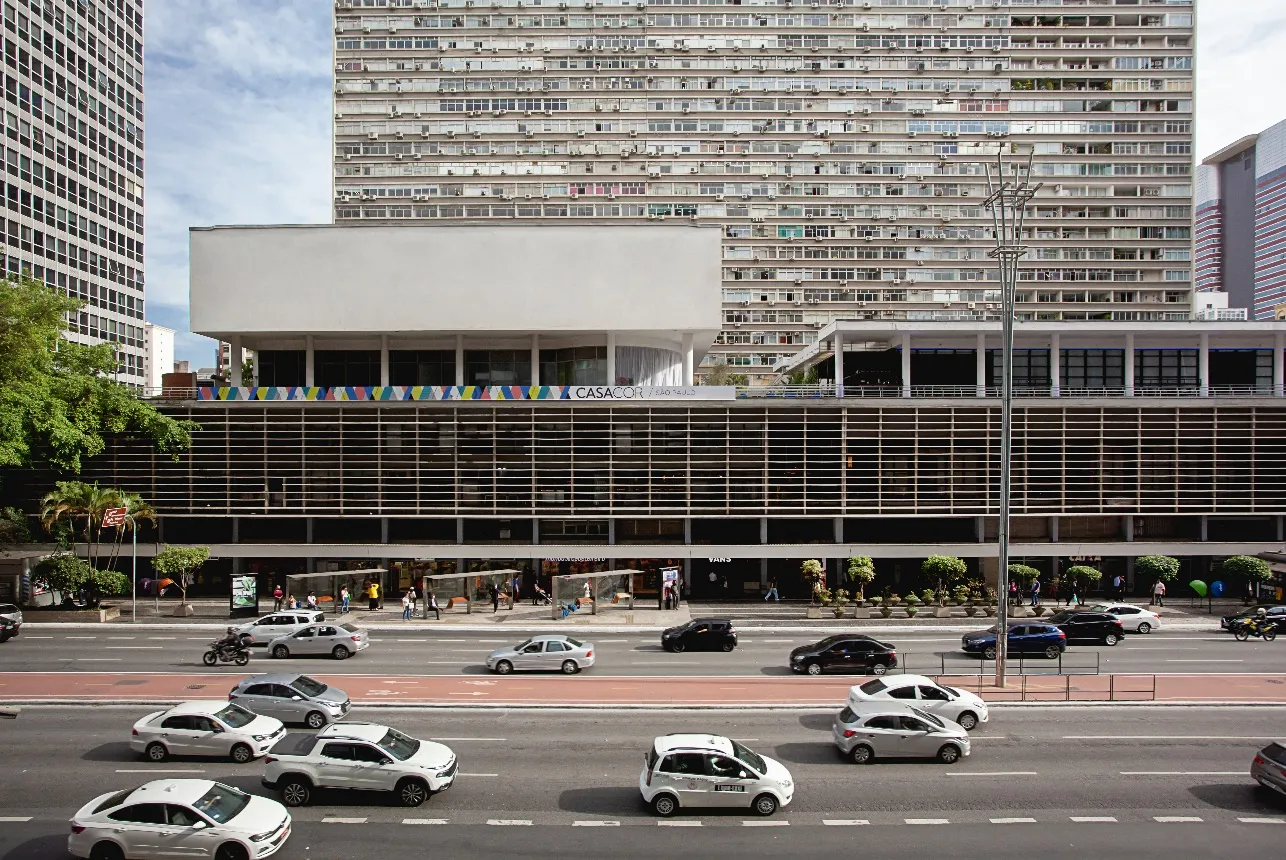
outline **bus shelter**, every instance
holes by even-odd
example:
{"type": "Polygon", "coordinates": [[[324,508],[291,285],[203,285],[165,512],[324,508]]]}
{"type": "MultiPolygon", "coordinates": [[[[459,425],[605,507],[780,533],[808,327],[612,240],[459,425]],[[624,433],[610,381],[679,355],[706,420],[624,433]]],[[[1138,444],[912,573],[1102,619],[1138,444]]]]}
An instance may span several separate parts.
{"type": "Polygon", "coordinates": [[[551,606],[551,618],[558,621],[566,616],[565,608],[570,607],[573,612],[584,601],[589,601],[592,615],[597,615],[600,601],[606,599],[609,604],[627,603],[627,608],[633,610],[633,585],[635,576],[643,571],[629,569],[609,571],[556,575],[551,578],[552,601],[551,606]]]}
{"type": "Polygon", "coordinates": [[[428,618],[429,608],[428,593],[432,590],[440,608],[449,608],[451,600],[463,599],[466,613],[471,614],[474,599],[485,599],[487,584],[495,586],[507,601],[507,609],[514,609],[513,579],[521,574],[519,570],[509,569],[495,570],[426,575],[422,579],[424,606],[423,617],[428,618]]]}
{"type": "Polygon", "coordinates": [[[295,592],[296,587],[303,590],[305,596],[308,590],[320,592],[319,604],[329,603],[334,611],[338,611],[340,589],[344,586],[348,587],[351,603],[358,605],[366,599],[366,589],[372,580],[380,584],[380,600],[384,597],[382,575],[388,572],[386,568],[376,567],[350,570],[324,571],[287,575],[287,595],[294,595],[299,605],[304,605],[306,598],[295,592]]]}

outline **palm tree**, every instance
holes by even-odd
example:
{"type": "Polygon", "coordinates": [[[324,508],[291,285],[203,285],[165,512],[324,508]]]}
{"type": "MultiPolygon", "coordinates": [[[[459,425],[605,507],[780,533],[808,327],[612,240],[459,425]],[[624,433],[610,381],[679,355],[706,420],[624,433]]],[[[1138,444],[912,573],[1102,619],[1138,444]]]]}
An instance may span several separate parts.
{"type": "Polygon", "coordinates": [[[97,555],[96,544],[100,534],[103,514],[108,508],[120,507],[122,497],[119,490],[112,488],[101,488],[97,483],[89,484],[78,481],[56,482],[55,489],[43,497],[41,503],[41,522],[52,535],[60,523],[67,522],[74,555],[78,524],[83,525],[83,536],[86,543],[86,554],[91,566],[97,568],[97,555]]]}
{"type": "Polygon", "coordinates": [[[121,527],[117,529],[109,562],[108,568],[112,569],[119,554],[124,535],[136,529],[140,521],[149,522],[154,526],[157,521],[157,515],[153,508],[140,495],[127,492],[119,492],[117,506],[126,508],[125,519],[121,527]]]}

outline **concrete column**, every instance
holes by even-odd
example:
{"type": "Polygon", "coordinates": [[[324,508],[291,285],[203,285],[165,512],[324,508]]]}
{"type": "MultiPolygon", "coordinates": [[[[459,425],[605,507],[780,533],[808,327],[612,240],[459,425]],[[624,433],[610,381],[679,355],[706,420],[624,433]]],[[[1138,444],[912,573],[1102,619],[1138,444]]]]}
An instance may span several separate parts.
{"type": "Polygon", "coordinates": [[[1135,339],[1133,333],[1127,333],[1125,337],[1124,362],[1124,381],[1125,396],[1134,396],[1135,390],[1134,382],[1135,376],[1135,339]]]}
{"type": "Polygon", "coordinates": [[[1124,540],[1127,542],[1133,542],[1134,538],[1134,517],[1131,515],[1125,515],[1123,518],[1123,524],[1124,540]]]}
{"type": "Polygon", "coordinates": [[[690,517],[686,517],[684,520],[684,544],[690,546],[692,543],[692,522],[690,517]]]}
{"type": "Polygon", "coordinates": [[[1200,540],[1204,542],[1208,541],[1208,515],[1200,515],[1200,540]]]}
{"type": "Polygon", "coordinates": [[[844,397],[843,391],[844,371],[844,352],[843,335],[837,328],[833,336],[833,344],[835,372],[836,397],[844,397]]]}
{"type": "Polygon", "coordinates": [[[314,518],[308,517],[306,520],[306,543],[314,543],[314,518]]]}
{"type": "Polygon", "coordinates": [[[614,546],[616,543],[616,522],[615,518],[608,518],[608,544],[614,546]]]}
{"type": "Polygon", "coordinates": [[[1286,540],[1286,518],[1280,515],[1276,516],[1276,540],[1281,541],[1286,540]]]}
{"type": "Polygon", "coordinates": [[[977,336],[976,353],[976,396],[985,398],[987,385],[987,358],[985,333],[980,332],[977,336]]]}
{"type": "Polygon", "coordinates": [[[533,333],[531,337],[531,351],[530,355],[531,371],[530,385],[537,386],[541,384],[540,379],[540,355],[539,334],[533,333]]]}
{"type": "MultiPolygon", "coordinates": [[[[532,520],[532,537],[533,545],[540,545],[540,521],[537,517],[532,520]]],[[[537,567],[537,572],[539,572],[539,567],[537,567]]]]}
{"type": "Polygon", "coordinates": [[[387,334],[381,334],[380,357],[380,386],[385,387],[390,386],[390,369],[389,346],[389,339],[387,334]]]}
{"type": "Polygon", "coordinates": [[[844,522],[842,517],[835,517],[833,520],[833,542],[837,545],[844,544],[844,522]]]}
{"type": "Polygon", "coordinates": [[[616,337],[614,332],[607,332],[606,360],[606,377],[605,384],[611,386],[615,385],[617,380],[616,357],[616,337]]]}
{"type": "Polygon", "coordinates": [[[909,333],[902,334],[901,353],[902,397],[910,397],[911,393],[911,337],[909,333]]]}
{"type": "Polygon", "coordinates": [[[1199,349],[1199,378],[1200,396],[1209,396],[1209,334],[1204,332],[1200,334],[1199,349]]]}
{"type": "Polygon", "coordinates": [[[1059,397],[1061,393],[1061,350],[1060,337],[1059,333],[1052,333],[1051,338],[1049,358],[1050,365],[1051,397],[1059,397]]]}
{"type": "Polygon", "coordinates": [[[985,542],[985,518],[982,516],[976,516],[974,519],[976,541],[979,543],[985,542]]]}
{"type": "Polygon", "coordinates": [[[693,335],[690,333],[684,333],[682,337],[683,373],[683,379],[682,384],[688,386],[693,385],[694,363],[694,358],[693,335]]]}
{"type": "Polygon", "coordinates": [[[768,517],[760,517],[760,545],[768,545],[768,517]]]}
{"type": "Polygon", "coordinates": [[[455,345],[455,386],[463,386],[465,383],[465,364],[463,334],[457,334],[455,345]]]}
{"type": "Polygon", "coordinates": [[[381,535],[380,539],[382,544],[389,544],[389,518],[383,516],[380,520],[380,529],[381,535]]]}
{"type": "Polygon", "coordinates": [[[1273,369],[1273,388],[1272,395],[1278,397],[1283,396],[1283,388],[1286,381],[1286,362],[1284,362],[1284,350],[1286,350],[1286,333],[1276,332],[1274,340],[1273,369]]]}
{"type": "Polygon", "coordinates": [[[460,517],[456,517],[456,539],[457,545],[463,545],[465,542],[464,518],[460,517]]]}
{"type": "Polygon", "coordinates": [[[1059,516],[1051,516],[1049,519],[1049,533],[1051,542],[1056,544],[1059,540],[1059,516]]]}
{"type": "Polygon", "coordinates": [[[306,343],[305,370],[305,387],[313,387],[315,384],[315,364],[314,339],[312,335],[306,335],[305,339],[306,343]]]}
{"type": "Polygon", "coordinates": [[[239,336],[233,336],[229,338],[229,352],[230,356],[229,373],[229,387],[240,387],[242,384],[242,371],[243,369],[241,340],[239,336]]]}

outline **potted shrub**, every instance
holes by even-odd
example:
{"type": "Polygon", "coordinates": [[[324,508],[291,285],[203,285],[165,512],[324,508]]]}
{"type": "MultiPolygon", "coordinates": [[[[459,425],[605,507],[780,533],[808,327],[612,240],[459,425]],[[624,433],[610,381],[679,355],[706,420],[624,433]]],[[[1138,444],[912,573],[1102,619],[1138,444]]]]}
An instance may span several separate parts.
{"type": "Polygon", "coordinates": [[[831,603],[835,619],[841,618],[844,616],[849,599],[849,594],[846,589],[840,588],[835,591],[833,595],[831,603]]]}
{"type": "Polygon", "coordinates": [[[954,601],[957,605],[964,605],[971,599],[971,591],[968,585],[963,584],[959,584],[952,589],[952,594],[954,601]]]}
{"type": "MultiPolygon", "coordinates": [[[[884,613],[883,601],[882,597],[877,596],[869,599],[866,603],[874,608],[882,614],[884,613]]],[[[891,609],[887,610],[891,613],[891,609]]],[[[869,617],[874,617],[873,615],[869,617]]]]}
{"type": "Polygon", "coordinates": [[[895,593],[891,593],[886,596],[885,601],[886,605],[897,607],[901,602],[900,596],[895,593]]]}
{"type": "MultiPolygon", "coordinates": [[[[1222,575],[1226,577],[1242,579],[1246,582],[1246,594],[1245,601],[1248,605],[1254,602],[1259,583],[1266,582],[1271,576],[1271,568],[1267,562],[1257,557],[1241,555],[1228,557],[1221,563],[1220,570],[1222,575]]],[[[1138,561],[1136,561],[1136,573],[1138,570],[1138,561]]]]}
{"type": "Polygon", "coordinates": [[[857,556],[847,559],[846,572],[847,580],[855,585],[854,600],[856,605],[861,605],[865,603],[865,589],[874,579],[876,575],[872,559],[864,556],[857,556]]]}
{"type": "Polygon", "coordinates": [[[923,601],[916,595],[912,593],[905,598],[907,616],[912,618],[916,616],[923,601]]]}
{"type": "Polygon", "coordinates": [[[821,618],[821,609],[820,592],[825,589],[826,576],[824,567],[820,561],[815,559],[808,559],[801,563],[801,577],[808,586],[810,591],[810,604],[807,611],[807,618],[821,618]]]}
{"type": "MultiPolygon", "coordinates": [[[[1180,563],[1178,559],[1172,557],[1160,555],[1151,555],[1135,558],[1134,565],[1136,583],[1142,583],[1146,591],[1150,596],[1155,582],[1159,580],[1168,584],[1176,579],[1180,571],[1180,563]]],[[[1226,567],[1231,558],[1222,563],[1226,566],[1220,569],[1222,574],[1227,575],[1234,573],[1226,567]]],[[[1248,593],[1246,599],[1247,603],[1254,602],[1248,593]]],[[[1123,599],[1123,594],[1117,598],[1123,599]]]]}

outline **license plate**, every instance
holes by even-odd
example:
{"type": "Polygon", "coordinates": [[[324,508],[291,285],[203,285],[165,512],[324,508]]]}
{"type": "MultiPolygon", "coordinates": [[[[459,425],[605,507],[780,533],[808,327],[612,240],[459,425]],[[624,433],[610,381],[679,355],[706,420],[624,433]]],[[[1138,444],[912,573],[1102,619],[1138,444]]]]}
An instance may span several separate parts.
{"type": "Polygon", "coordinates": [[[733,785],[729,784],[727,785],[716,785],[715,787],[716,791],[741,792],[745,792],[745,787],[741,785],[733,785]]]}

